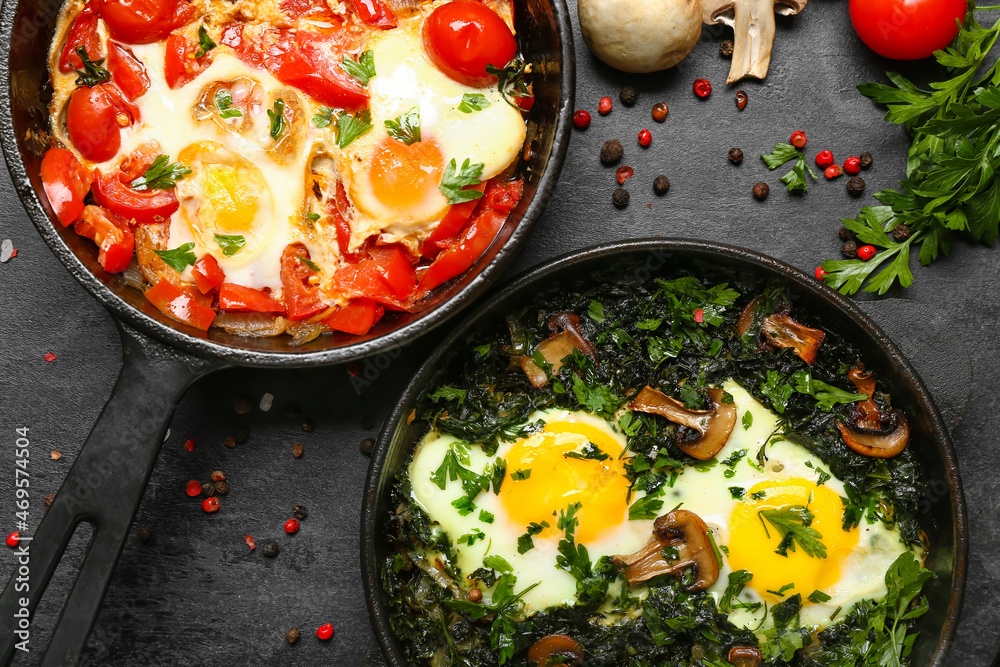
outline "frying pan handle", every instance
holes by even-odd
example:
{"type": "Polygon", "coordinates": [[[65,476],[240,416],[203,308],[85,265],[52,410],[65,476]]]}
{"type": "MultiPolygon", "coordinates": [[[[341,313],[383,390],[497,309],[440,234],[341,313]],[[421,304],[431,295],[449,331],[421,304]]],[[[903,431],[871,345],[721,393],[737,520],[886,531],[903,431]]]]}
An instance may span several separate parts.
{"type": "Polygon", "coordinates": [[[0,639],[0,665],[10,663],[20,641],[42,633],[21,620],[20,614],[33,613],[77,526],[84,521],[93,524],[94,532],[75,581],[58,618],[42,665],[75,665],[87,641],[153,467],[174,408],[187,387],[197,378],[222,367],[223,363],[187,356],[118,322],[123,344],[124,365],[109,399],[54,500],[31,539],[14,550],[17,561],[14,573],[0,597],[0,618],[15,620],[11,632],[4,630],[0,639]],[[26,590],[23,574],[26,570],[28,577],[26,590]]]}

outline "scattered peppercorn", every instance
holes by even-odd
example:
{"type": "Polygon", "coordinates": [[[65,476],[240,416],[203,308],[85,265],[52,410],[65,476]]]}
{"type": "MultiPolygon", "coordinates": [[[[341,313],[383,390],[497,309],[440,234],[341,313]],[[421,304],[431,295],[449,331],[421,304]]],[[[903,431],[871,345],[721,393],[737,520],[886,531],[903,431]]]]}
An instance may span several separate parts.
{"type": "Polygon", "coordinates": [[[816,155],[815,162],[818,167],[825,170],[828,167],[834,164],[835,159],[831,151],[827,150],[823,150],[816,155]]]}
{"type": "Polygon", "coordinates": [[[583,130],[587,129],[591,123],[591,114],[585,110],[578,110],[574,112],[573,119],[574,124],[578,129],[583,130]]]}
{"type": "Polygon", "coordinates": [[[207,482],[202,484],[201,491],[205,496],[213,496],[216,490],[215,483],[211,482],[207,482]]]}
{"type": "Polygon", "coordinates": [[[375,420],[374,416],[370,415],[363,415],[361,422],[362,427],[366,430],[372,429],[375,424],[375,420]]]}
{"type": "Polygon", "coordinates": [[[202,507],[205,512],[210,513],[217,511],[220,507],[220,502],[218,498],[214,496],[206,498],[202,501],[202,507]]]}
{"type": "Polygon", "coordinates": [[[845,226],[841,226],[838,232],[838,236],[842,241],[846,241],[854,239],[854,233],[845,226]]]}
{"type": "Polygon", "coordinates": [[[262,543],[261,548],[261,552],[265,557],[272,558],[278,555],[279,551],[280,551],[277,542],[273,540],[269,540],[262,543]]]}
{"type": "Polygon", "coordinates": [[[719,52],[721,57],[726,58],[732,58],[734,50],[734,44],[733,40],[723,40],[719,46],[719,52]]]}
{"type": "Polygon", "coordinates": [[[824,270],[822,266],[818,266],[814,271],[814,275],[817,280],[823,281],[829,274],[824,270]]]}
{"type": "Polygon", "coordinates": [[[706,79],[699,78],[694,81],[693,86],[693,90],[696,95],[701,98],[706,98],[712,93],[712,87],[710,82],[706,79]]]}
{"type": "Polygon", "coordinates": [[[846,159],[843,165],[843,168],[846,173],[853,176],[859,174],[861,167],[860,162],[860,158],[852,156],[846,159]]]}
{"type": "Polygon", "coordinates": [[[185,441],[183,445],[184,449],[189,452],[194,452],[196,444],[196,440],[192,438],[185,441]]]}
{"type": "Polygon", "coordinates": [[[214,490],[216,494],[221,495],[227,495],[229,490],[229,486],[228,482],[224,480],[219,481],[214,483],[214,490]]]}
{"type": "Polygon", "coordinates": [[[293,518],[286,521],[283,527],[285,532],[289,534],[297,533],[300,528],[300,524],[298,520],[293,518]]]}
{"type": "Polygon", "coordinates": [[[252,399],[244,395],[237,395],[234,399],[234,410],[239,414],[246,414],[253,410],[254,406],[254,403],[252,399]]]}
{"type": "Polygon", "coordinates": [[[628,206],[630,195],[628,191],[624,188],[619,187],[614,190],[612,197],[612,201],[615,206],[619,208],[624,208],[628,206]]]}
{"type": "Polygon", "coordinates": [[[236,443],[241,444],[246,442],[249,436],[249,429],[244,425],[237,425],[233,430],[233,437],[236,443]]]}
{"type": "Polygon", "coordinates": [[[867,261],[874,257],[876,253],[876,248],[872,245],[863,245],[858,250],[858,255],[861,260],[867,261]]]}
{"type": "Polygon", "coordinates": [[[225,447],[232,449],[236,447],[237,443],[235,437],[231,435],[225,437],[224,442],[225,447]]]}
{"type": "Polygon", "coordinates": [[[753,195],[757,200],[761,201],[765,200],[768,196],[769,192],[769,187],[765,182],[759,182],[753,186],[753,195]]]}
{"type": "Polygon", "coordinates": [[[201,483],[195,480],[192,480],[187,483],[186,488],[186,493],[191,497],[195,497],[201,494],[202,490],[202,486],[201,483]]]}
{"type": "Polygon", "coordinates": [[[742,163],[744,156],[743,152],[739,147],[734,147],[729,150],[728,157],[729,161],[734,165],[738,165],[742,163]]]}
{"type": "Polygon", "coordinates": [[[254,536],[250,535],[244,536],[244,541],[251,550],[255,550],[256,546],[255,544],[255,540],[254,536]]]}
{"type": "Polygon", "coordinates": [[[801,149],[807,144],[808,140],[804,132],[800,131],[794,131],[791,135],[789,140],[792,145],[797,148],[801,149]]]}
{"type": "Polygon", "coordinates": [[[289,644],[294,644],[300,639],[301,633],[298,628],[293,627],[289,629],[286,633],[286,639],[289,644]]]}
{"type": "Polygon", "coordinates": [[[737,107],[740,111],[744,110],[747,105],[748,101],[748,96],[746,92],[742,90],[740,90],[735,93],[735,102],[737,107]]]}
{"type": "Polygon", "coordinates": [[[661,102],[653,105],[651,114],[654,121],[661,123],[665,121],[669,112],[669,106],[665,103],[661,102]]]}
{"type": "Polygon", "coordinates": [[[834,164],[825,168],[824,173],[825,177],[829,180],[831,180],[839,177],[843,174],[843,170],[841,166],[836,164],[834,164]]]}
{"type": "Polygon", "coordinates": [[[602,147],[600,154],[600,161],[606,166],[611,166],[617,163],[622,159],[624,152],[621,142],[616,139],[612,139],[605,142],[602,147]]]}
{"type": "Polygon", "coordinates": [[[639,132],[637,137],[639,145],[643,147],[647,147],[651,144],[652,140],[652,136],[650,130],[644,129],[639,132]]]}
{"type": "Polygon", "coordinates": [[[375,442],[374,439],[369,437],[362,440],[360,444],[360,450],[363,455],[368,456],[372,454],[375,442]]]}
{"type": "Polygon", "coordinates": [[[858,253],[858,245],[856,241],[852,240],[848,240],[843,243],[841,251],[845,258],[853,258],[857,257],[858,253]]]}
{"type": "Polygon", "coordinates": [[[602,97],[599,102],[598,107],[598,111],[601,116],[609,114],[612,110],[613,106],[612,101],[610,97],[602,97]]]}
{"type": "Polygon", "coordinates": [[[293,515],[296,519],[303,520],[308,517],[308,510],[306,506],[302,505],[295,505],[292,511],[293,515]]]}
{"type": "Polygon", "coordinates": [[[638,90],[633,86],[629,85],[622,88],[619,94],[619,99],[625,106],[630,107],[634,106],[636,104],[638,97],[638,90]]]}
{"type": "Polygon", "coordinates": [[[474,588],[469,591],[469,600],[475,603],[480,602],[482,598],[482,591],[478,588],[474,588]]]}
{"type": "Polygon", "coordinates": [[[906,240],[912,235],[912,231],[907,225],[900,223],[895,226],[893,230],[893,235],[896,241],[901,242],[906,240]]]}
{"type": "Polygon", "coordinates": [[[292,447],[292,453],[294,458],[300,458],[303,454],[303,444],[300,442],[295,442],[292,447]]]}
{"type": "Polygon", "coordinates": [[[307,432],[312,432],[314,429],[314,423],[310,420],[307,419],[302,422],[301,427],[302,431],[307,432]]]}
{"type": "Polygon", "coordinates": [[[866,170],[872,166],[873,162],[873,158],[870,152],[866,150],[867,151],[862,151],[859,157],[860,166],[866,170]]]}
{"type": "Polygon", "coordinates": [[[664,175],[659,175],[654,179],[653,186],[653,190],[656,195],[661,196],[667,193],[670,187],[670,182],[668,177],[664,175]]]}
{"type": "Polygon", "coordinates": [[[220,470],[216,470],[212,472],[211,477],[212,481],[221,481],[226,479],[225,474],[220,470]]]}
{"type": "Polygon", "coordinates": [[[861,178],[856,176],[849,179],[846,186],[847,192],[853,196],[858,196],[862,194],[866,187],[866,182],[861,178]]]}
{"type": "Polygon", "coordinates": [[[321,640],[329,640],[333,636],[334,632],[331,623],[326,623],[318,628],[316,632],[316,636],[321,640]]]}
{"type": "Polygon", "coordinates": [[[153,533],[151,527],[144,525],[140,526],[137,532],[137,536],[138,540],[142,543],[148,542],[151,538],[153,533]]]}
{"type": "Polygon", "coordinates": [[[57,494],[53,493],[45,496],[43,503],[46,509],[50,508],[55,499],[56,495],[57,494]]]}

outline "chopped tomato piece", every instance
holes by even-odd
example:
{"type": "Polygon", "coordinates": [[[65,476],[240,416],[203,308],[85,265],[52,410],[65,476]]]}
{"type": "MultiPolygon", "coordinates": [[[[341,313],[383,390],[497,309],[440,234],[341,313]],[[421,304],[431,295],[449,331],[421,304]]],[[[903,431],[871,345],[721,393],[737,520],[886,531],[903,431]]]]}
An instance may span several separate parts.
{"type": "Polygon", "coordinates": [[[83,210],[81,219],[74,224],[74,228],[78,234],[94,241],[100,247],[98,261],[107,272],[114,273],[124,271],[131,263],[134,247],[134,235],[126,222],[109,211],[98,206],[88,205],[83,210]]]}
{"type": "Polygon", "coordinates": [[[223,282],[219,287],[219,309],[230,311],[249,311],[273,313],[283,313],[284,309],[281,304],[266,292],[236,284],[223,282]]]}
{"type": "Polygon", "coordinates": [[[195,78],[211,64],[211,51],[200,58],[194,56],[200,48],[193,40],[179,33],[172,33],[166,40],[164,60],[164,74],[167,85],[172,89],[176,89],[190,82],[195,78]]]}
{"type": "Polygon", "coordinates": [[[225,274],[219,265],[215,257],[210,254],[205,254],[196,262],[192,268],[192,273],[197,287],[202,294],[207,294],[220,285],[225,281],[225,274]]]}
{"type": "Polygon", "coordinates": [[[83,70],[83,61],[76,52],[77,47],[83,47],[89,59],[95,61],[104,58],[104,56],[98,31],[98,16],[95,7],[98,3],[93,1],[84,7],[74,20],[67,34],[66,42],[61,53],[59,64],[59,70],[67,73],[75,69],[83,70]]]}
{"type": "Polygon", "coordinates": [[[283,298],[289,319],[294,320],[301,320],[321,312],[327,308],[319,296],[318,282],[314,284],[310,283],[310,279],[318,274],[303,260],[310,260],[310,254],[305,245],[300,243],[288,244],[282,255],[280,273],[283,289],[283,298]]]}
{"type": "Polygon", "coordinates": [[[332,329],[355,335],[362,335],[367,333],[371,328],[384,314],[384,309],[372,299],[364,298],[358,298],[351,301],[326,318],[322,322],[332,329]]]}
{"type": "Polygon", "coordinates": [[[359,297],[367,297],[380,301],[393,303],[397,301],[394,290],[387,280],[386,273],[374,259],[369,258],[354,264],[346,264],[340,267],[335,277],[335,286],[348,296],[359,297]]]}
{"type": "Polygon", "coordinates": [[[477,211],[452,245],[442,251],[421,277],[419,291],[426,292],[461,274],[473,264],[489,246],[498,233],[509,214],[520,200],[523,190],[523,182],[519,180],[505,183],[491,181],[488,185],[477,211]]]}
{"type": "Polygon", "coordinates": [[[148,301],[162,312],[172,318],[204,331],[209,328],[216,315],[215,311],[202,303],[192,291],[179,288],[166,279],[161,279],[144,293],[148,301]]]}
{"type": "Polygon", "coordinates": [[[44,190],[57,219],[64,225],[68,225],[78,219],[84,207],[84,200],[94,179],[92,171],[84,168],[75,154],[65,148],[53,147],[46,152],[41,161],[40,172],[44,190]]]}
{"type": "Polygon", "coordinates": [[[312,19],[326,19],[332,23],[337,20],[331,11],[329,6],[325,0],[281,0],[279,9],[293,19],[297,18],[308,17],[312,19]]]}
{"type": "Polygon", "coordinates": [[[378,265],[383,269],[385,281],[392,290],[395,297],[401,300],[406,298],[413,290],[416,284],[416,275],[415,268],[403,246],[399,244],[381,246],[376,245],[369,248],[369,253],[378,265]]]}
{"type": "Polygon", "coordinates": [[[166,221],[179,206],[173,190],[155,190],[137,191],[130,186],[131,181],[126,182],[122,180],[129,177],[123,172],[107,175],[99,170],[94,171],[96,178],[93,189],[94,201],[125,219],[140,224],[153,224],[166,221]]]}
{"type": "Polygon", "coordinates": [[[145,44],[157,42],[166,38],[173,30],[190,22],[199,11],[197,5],[180,0],[101,0],[100,16],[106,23],[111,39],[128,44],[145,44]]]}
{"type": "Polygon", "coordinates": [[[109,41],[109,51],[107,67],[111,74],[114,82],[129,101],[133,101],[144,94],[148,90],[150,82],[143,63],[137,59],[131,50],[112,41],[109,41]]]}
{"type": "MultiPolygon", "coordinates": [[[[460,232],[479,203],[479,199],[452,205],[434,230],[423,243],[421,249],[422,256],[430,258],[434,257],[452,242],[453,237],[460,232]]],[[[487,183],[483,182],[477,185],[464,188],[462,189],[474,189],[480,192],[484,191],[487,183]]]]}
{"type": "Polygon", "coordinates": [[[342,182],[338,180],[334,198],[329,202],[333,204],[330,208],[330,212],[334,225],[338,247],[341,255],[348,263],[356,263],[364,258],[364,252],[350,252],[350,245],[352,230],[350,225],[351,213],[351,205],[342,182]]]}
{"type": "Polygon", "coordinates": [[[355,11],[366,24],[385,30],[397,27],[398,22],[396,17],[390,8],[380,0],[351,0],[355,11]]]}

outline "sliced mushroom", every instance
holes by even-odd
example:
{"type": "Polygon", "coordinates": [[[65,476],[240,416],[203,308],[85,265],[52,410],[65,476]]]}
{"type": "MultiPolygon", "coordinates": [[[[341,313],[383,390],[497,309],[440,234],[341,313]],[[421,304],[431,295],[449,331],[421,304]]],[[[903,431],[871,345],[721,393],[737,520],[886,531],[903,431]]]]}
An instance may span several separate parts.
{"type": "Polygon", "coordinates": [[[558,664],[576,667],[583,664],[584,652],[579,643],[569,636],[564,634],[552,634],[543,637],[536,641],[529,649],[527,656],[528,661],[542,667],[548,667],[553,658],[563,658],[558,664]]]}
{"type": "MultiPolygon", "coordinates": [[[[547,363],[551,365],[553,374],[558,372],[562,365],[563,359],[577,349],[597,361],[596,348],[583,337],[579,316],[570,312],[557,312],[550,317],[548,325],[552,335],[537,345],[536,351],[540,353],[547,363]]],[[[520,358],[519,363],[534,388],[544,387],[548,381],[547,373],[535,363],[532,357],[527,355],[520,358]]]]}
{"type": "Polygon", "coordinates": [[[838,422],[837,425],[844,441],[851,449],[866,456],[878,458],[890,458],[901,453],[908,443],[910,430],[905,416],[900,410],[890,410],[885,415],[874,400],[876,381],[874,374],[859,368],[854,368],[847,375],[855,386],[858,392],[866,394],[868,398],[855,406],[852,422],[838,422]]]}
{"type": "Polygon", "coordinates": [[[688,455],[700,460],[707,460],[712,458],[724,447],[736,423],[737,415],[735,404],[722,402],[725,392],[719,388],[710,388],[707,393],[713,404],[713,410],[693,410],[688,408],[681,402],[647,385],[629,404],[629,408],[634,411],[657,414],[683,427],[678,430],[675,438],[677,446],[688,455]],[[692,437],[692,431],[699,435],[692,437]]]}
{"type": "Polygon", "coordinates": [[[755,323],[757,312],[764,299],[764,295],[758,295],[743,309],[737,323],[737,334],[742,337],[748,333],[755,323]]]}
{"type": "Polygon", "coordinates": [[[808,0],[704,0],[702,5],[704,22],[708,24],[724,23],[734,29],[734,45],[731,68],[727,80],[727,86],[746,77],[764,79],[768,73],[776,26],[774,13],[786,16],[798,14],[805,9],[808,0]]]}
{"type": "Polygon", "coordinates": [[[853,368],[848,372],[848,377],[855,386],[858,394],[866,394],[867,399],[856,404],[855,411],[855,419],[857,426],[868,429],[879,429],[881,425],[881,415],[878,406],[874,400],[876,381],[874,374],[859,368],[853,368]]]}
{"type": "Polygon", "coordinates": [[[629,556],[616,555],[613,559],[622,569],[629,586],[648,580],[659,575],[672,574],[680,578],[682,571],[691,567],[696,581],[684,586],[684,590],[690,593],[706,589],[718,579],[719,564],[709,536],[709,529],[698,515],[690,511],[678,509],[658,517],[654,523],[651,542],[629,556]],[[663,550],[667,547],[674,547],[677,553],[677,560],[667,560],[663,550]]]}
{"type": "Polygon", "coordinates": [[[794,320],[785,313],[775,313],[764,319],[761,330],[768,344],[774,347],[785,348],[793,348],[797,356],[807,363],[811,364],[815,362],[817,352],[825,337],[825,333],[820,330],[807,327],[794,320]]]}
{"type": "Polygon", "coordinates": [[[735,667],[759,667],[762,660],[762,656],[758,648],[750,646],[735,646],[730,649],[726,660],[735,667]]]}

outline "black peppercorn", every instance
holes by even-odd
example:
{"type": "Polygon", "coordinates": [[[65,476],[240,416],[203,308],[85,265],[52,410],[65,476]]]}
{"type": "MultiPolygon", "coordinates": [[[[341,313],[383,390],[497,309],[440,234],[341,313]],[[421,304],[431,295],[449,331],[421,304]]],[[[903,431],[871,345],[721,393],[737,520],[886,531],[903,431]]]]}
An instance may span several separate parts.
{"type": "Polygon", "coordinates": [[[731,40],[725,40],[720,43],[719,50],[720,56],[724,58],[732,58],[734,49],[734,42],[731,40]]]}
{"type": "Polygon", "coordinates": [[[294,644],[300,639],[301,633],[299,629],[294,627],[289,629],[286,633],[286,638],[289,644],[294,644]]]}
{"type": "Polygon", "coordinates": [[[264,542],[261,546],[261,552],[265,557],[272,558],[278,555],[279,549],[277,542],[273,540],[269,540],[264,542]]]}
{"type": "Polygon", "coordinates": [[[893,235],[896,241],[902,242],[908,239],[911,235],[912,231],[907,225],[900,223],[895,226],[893,230],[893,235]]]}
{"type": "Polygon", "coordinates": [[[152,535],[152,529],[148,526],[144,525],[140,526],[137,532],[137,537],[141,543],[146,543],[151,539],[152,535]]]}
{"type": "Polygon", "coordinates": [[[838,237],[843,241],[848,241],[854,239],[854,234],[845,226],[841,226],[838,232],[838,237]]]}
{"type": "Polygon", "coordinates": [[[851,259],[857,257],[858,253],[858,245],[856,241],[852,240],[848,240],[843,243],[841,251],[844,257],[851,259]]]}
{"type": "Polygon", "coordinates": [[[619,208],[624,208],[629,204],[630,194],[626,189],[619,187],[614,190],[612,197],[613,204],[619,208]]]}
{"type": "Polygon", "coordinates": [[[308,510],[306,506],[302,505],[295,505],[292,511],[293,515],[296,519],[303,520],[307,518],[308,514],[308,510]]]}
{"type": "Polygon", "coordinates": [[[633,86],[628,85],[622,88],[619,94],[619,99],[625,106],[630,107],[636,103],[638,98],[638,90],[633,86]]]}
{"type": "Polygon", "coordinates": [[[370,415],[366,415],[362,417],[361,426],[366,430],[371,429],[375,424],[375,420],[374,416],[370,415]]]}
{"type": "Polygon", "coordinates": [[[667,193],[670,187],[670,182],[668,177],[664,175],[659,175],[654,179],[653,186],[653,190],[656,195],[661,196],[667,193]]]}
{"type": "MultiPolygon", "coordinates": [[[[228,482],[224,480],[221,480],[214,483],[214,492],[219,495],[227,495],[229,490],[229,486],[228,482]]],[[[207,493],[206,493],[206,495],[212,495],[207,493]]]]}
{"type": "Polygon", "coordinates": [[[866,150],[860,153],[859,160],[861,168],[866,169],[870,168],[873,164],[873,160],[872,156],[870,152],[866,150]]]}
{"type": "Polygon", "coordinates": [[[728,156],[729,161],[734,165],[739,165],[743,160],[744,156],[743,151],[739,148],[735,147],[730,149],[728,156]]]}
{"type": "Polygon", "coordinates": [[[763,182],[759,182],[753,186],[753,196],[760,201],[762,201],[766,199],[769,193],[769,186],[763,182]]]}
{"type": "Polygon", "coordinates": [[[254,404],[250,398],[244,395],[239,395],[234,398],[234,410],[239,414],[246,414],[253,410],[254,404]]]}
{"type": "Polygon", "coordinates": [[[202,485],[202,493],[207,497],[215,495],[216,489],[215,483],[211,482],[207,482],[202,485]]]}
{"type": "Polygon", "coordinates": [[[863,193],[866,187],[865,181],[859,177],[852,177],[847,183],[846,188],[849,194],[854,196],[858,196],[863,193]]]}
{"type": "Polygon", "coordinates": [[[600,161],[606,166],[610,166],[616,164],[622,159],[624,152],[623,147],[620,141],[614,139],[606,141],[602,147],[600,154],[600,161]]]}
{"type": "Polygon", "coordinates": [[[375,442],[373,438],[366,438],[361,441],[360,446],[360,452],[366,456],[370,456],[372,454],[375,442]]]}

